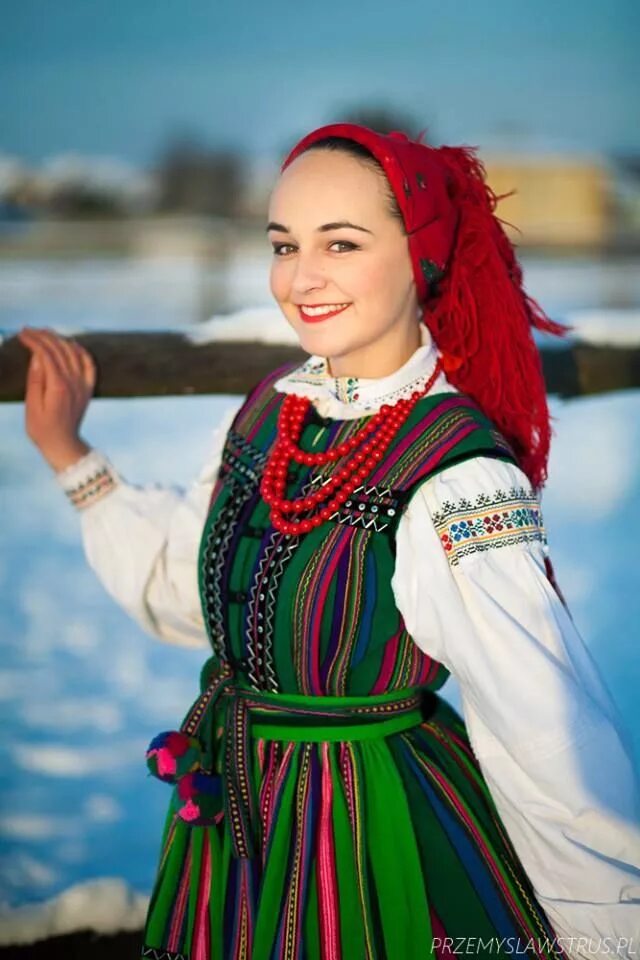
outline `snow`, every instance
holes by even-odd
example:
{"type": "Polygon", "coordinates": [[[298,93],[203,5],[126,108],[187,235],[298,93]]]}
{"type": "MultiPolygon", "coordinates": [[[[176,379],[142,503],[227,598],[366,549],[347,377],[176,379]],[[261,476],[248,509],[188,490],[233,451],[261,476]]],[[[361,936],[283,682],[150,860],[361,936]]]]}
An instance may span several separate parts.
{"type": "Polygon", "coordinates": [[[111,934],[119,931],[140,929],[143,925],[149,898],[130,889],[121,879],[106,877],[72,886],[58,895],[39,905],[23,905],[13,908],[0,907],[0,946],[23,944],[84,929],[92,929],[98,933],[111,934]]]}
{"type": "Polygon", "coordinates": [[[594,344],[622,347],[640,346],[640,310],[628,309],[610,309],[606,310],[600,309],[588,309],[576,310],[569,313],[564,322],[575,325],[576,329],[575,335],[576,339],[594,344]]]}
{"type": "Polygon", "coordinates": [[[221,316],[215,316],[195,326],[184,329],[185,337],[194,344],[200,344],[221,341],[246,341],[298,345],[299,341],[293,329],[288,323],[279,308],[270,306],[249,308],[221,316]]]}

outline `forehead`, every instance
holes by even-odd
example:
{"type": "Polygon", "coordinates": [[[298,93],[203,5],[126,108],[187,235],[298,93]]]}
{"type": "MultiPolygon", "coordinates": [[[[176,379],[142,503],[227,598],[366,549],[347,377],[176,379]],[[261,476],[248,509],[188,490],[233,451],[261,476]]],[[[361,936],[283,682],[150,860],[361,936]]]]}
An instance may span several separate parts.
{"type": "Polygon", "coordinates": [[[271,217],[286,217],[299,219],[307,215],[338,215],[342,218],[349,214],[379,218],[385,216],[387,206],[385,178],[383,174],[357,158],[341,151],[313,150],[300,155],[281,173],[271,193],[269,207],[271,217]]]}

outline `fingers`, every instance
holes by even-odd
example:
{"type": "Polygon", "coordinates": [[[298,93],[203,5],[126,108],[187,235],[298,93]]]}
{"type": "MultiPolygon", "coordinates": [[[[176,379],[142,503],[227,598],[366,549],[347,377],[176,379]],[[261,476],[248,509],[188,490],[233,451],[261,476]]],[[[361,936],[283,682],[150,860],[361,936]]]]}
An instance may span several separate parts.
{"type": "Polygon", "coordinates": [[[25,400],[32,410],[35,403],[38,412],[42,407],[46,378],[46,359],[43,354],[39,340],[31,335],[30,329],[17,332],[17,337],[25,348],[31,351],[27,372],[25,388],[25,400]]]}
{"type": "Polygon", "coordinates": [[[91,355],[81,344],[71,338],[57,337],[54,336],[54,342],[61,350],[65,351],[68,369],[72,374],[75,377],[83,380],[86,386],[92,389],[95,383],[95,374],[96,376],[95,364],[91,355]]]}
{"type": "Polygon", "coordinates": [[[96,367],[93,358],[89,352],[78,344],[76,345],[80,353],[83,374],[86,386],[92,393],[95,386],[96,380],[96,367]]]}
{"type": "Polygon", "coordinates": [[[76,369],[75,357],[68,347],[66,340],[62,337],[56,334],[48,328],[43,328],[39,333],[45,349],[49,352],[54,366],[63,378],[67,379],[74,376],[76,369]]]}
{"type": "Polygon", "coordinates": [[[56,342],[66,353],[68,368],[74,376],[82,379],[86,379],[86,358],[90,356],[84,348],[72,338],[59,337],[56,342]]]}
{"type": "Polygon", "coordinates": [[[34,359],[38,360],[40,364],[40,369],[60,376],[62,372],[60,369],[57,359],[51,348],[50,343],[43,335],[43,331],[35,329],[24,329],[19,332],[17,336],[24,345],[31,349],[34,359]]]}
{"type": "Polygon", "coordinates": [[[63,380],[77,381],[81,379],[88,385],[92,382],[87,380],[87,353],[81,346],[70,339],[56,334],[48,328],[40,329],[35,328],[29,329],[25,328],[19,332],[18,336],[23,344],[31,348],[41,360],[46,368],[63,380]]]}
{"type": "Polygon", "coordinates": [[[26,328],[17,332],[16,336],[27,350],[31,351],[31,361],[28,371],[30,373],[38,369],[41,375],[46,365],[48,366],[49,359],[44,350],[42,341],[38,331],[26,328]]]}

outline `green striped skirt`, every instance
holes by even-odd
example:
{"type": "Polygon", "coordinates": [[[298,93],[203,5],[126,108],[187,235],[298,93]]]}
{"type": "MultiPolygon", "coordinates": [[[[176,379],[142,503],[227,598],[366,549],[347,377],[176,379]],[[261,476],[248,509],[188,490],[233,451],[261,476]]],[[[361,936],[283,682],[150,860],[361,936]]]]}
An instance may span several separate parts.
{"type": "Polygon", "coordinates": [[[432,691],[416,688],[374,696],[311,697],[263,692],[228,686],[210,709],[212,728],[223,735],[211,777],[220,792],[219,810],[207,825],[183,819],[176,785],[164,825],[159,861],[146,921],[142,956],[175,960],[422,960],[466,952],[480,957],[527,956],[545,958],[565,956],[506,833],[470,745],[462,718],[448,703],[432,691]]]}

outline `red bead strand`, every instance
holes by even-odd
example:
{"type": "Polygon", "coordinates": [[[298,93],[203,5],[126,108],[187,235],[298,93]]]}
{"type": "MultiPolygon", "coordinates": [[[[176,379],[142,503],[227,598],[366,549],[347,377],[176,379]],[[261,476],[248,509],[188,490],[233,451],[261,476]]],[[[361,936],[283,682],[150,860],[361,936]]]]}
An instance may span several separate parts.
{"type": "Polygon", "coordinates": [[[397,401],[394,405],[384,404],[357,433],[338,445],[325,451],[311,452],[303,451],[297,444],[311,399],[290,393],[284,399],[278,417],[277,438],[264,471],[260,486],[261,496],[271,506],[270,519],[274,527],[284,533],[295,534],[308,532],[328,519],[335,511],[368,476],[383,458],[386,450],[410,414],[418,400],[428,393],[443,367],[442,358],[438,357],[434,371],[421,391],[413,393],[410,398],[397,401]],[[306,496],[291,501],[284,496],[287,475],[291,461],[307,465],[326,464],[334,461],[348,454],[352,455],[347,465],[337,470],[319,489],[306,496]],[[297,521],[287,520],[283,514],[296,514],[312,508],[327,498],[335,489],[339,488],[330,501],[311,517],[297,521]]]}

